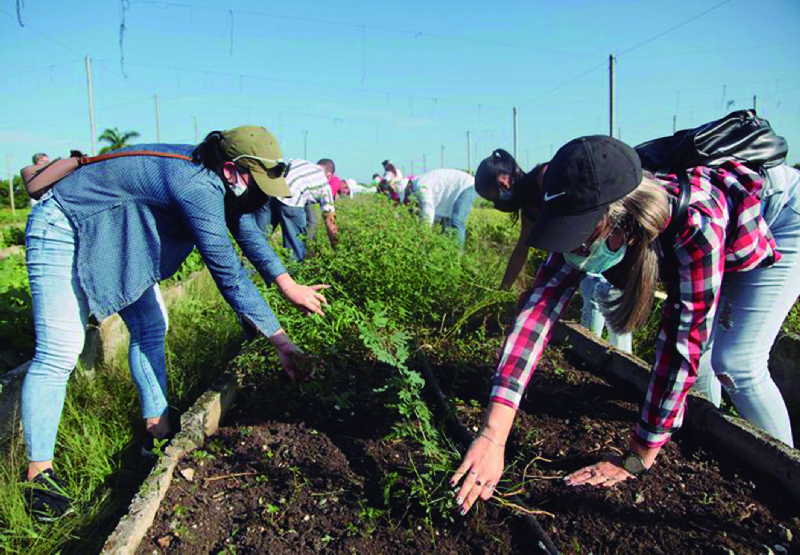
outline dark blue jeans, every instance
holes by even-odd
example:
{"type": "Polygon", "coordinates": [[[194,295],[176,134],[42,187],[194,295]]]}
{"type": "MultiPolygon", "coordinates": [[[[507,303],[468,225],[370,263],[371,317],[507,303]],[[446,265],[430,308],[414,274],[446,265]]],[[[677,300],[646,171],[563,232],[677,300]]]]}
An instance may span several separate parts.
{"type": "Polygon", "coordinates": [[[269,202],[261,209],[255,213],[258,224],[267,234],[271,233],[279,224],[281,228],[284,247],[291,250],[295,259],[301,261],[306,257],[306,248],[303,239],[307,231],[307,222],[306,211],[304,207],[294,207],[285,205],[275,198],[270,198],[269,202]]]}

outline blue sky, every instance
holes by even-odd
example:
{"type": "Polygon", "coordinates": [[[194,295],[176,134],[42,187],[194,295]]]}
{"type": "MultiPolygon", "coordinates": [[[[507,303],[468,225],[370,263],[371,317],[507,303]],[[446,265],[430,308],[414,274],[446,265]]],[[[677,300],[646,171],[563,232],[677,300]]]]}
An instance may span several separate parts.
{"type": "Polygon", "coordinates": [[[601,1],[437,2],[265,2],[194,0],[143,1],[21,1],[19,26],[16,0],[0,2],[0,86],[4,100],[0,118],[0,168],[5,177],[7,160],[15,173],[36,150],[64,156],[70,148],[90,149],[84,56],[92,57],[97,135],[106,127],[140,131],[140,142],[156,142],[154,95],[159,96],[161,142],[195,143],[195,117],[201,138],[207,131],[251,123],[263,125],[276,133],[288,157],[303,157],[306,131],[308,158],[333,157],[342,176],[366,179],[389,157],[407,172],[439,167],[443,144],[445,167],[467,167],[466,131],[472,133],[471,167],[496,147],[512,148],[512,107],[518,107],[518,158],[524,166],[549,158],[554,149],[575,136],[608,132],[608,55],[617,55],[616,135],[631,144],[672,132],[674,115],[679,129],[714,119],[733,109],[752,107],[754,94],[759,112],[790,142],[790,162],[800,162],[800,1],[703,0],[663,2],[601,1]],[[120,49],[120,28],[124,15],[125,30],[120,49]]]}

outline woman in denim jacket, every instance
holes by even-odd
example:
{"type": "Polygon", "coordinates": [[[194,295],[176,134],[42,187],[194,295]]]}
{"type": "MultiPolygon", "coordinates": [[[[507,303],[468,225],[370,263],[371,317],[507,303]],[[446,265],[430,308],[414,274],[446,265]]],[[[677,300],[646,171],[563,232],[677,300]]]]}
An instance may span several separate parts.
{"type": "Polygon", "coordinates": [[[284,178],[286,169],[277,140],[264,127],[246,126],[223,132],[211,132],[200,145],[139,145],[122,150],[146,150],[175,155],[179,157],[135,156],[117,158],[82,166],[56,184],[31,211],[26,230],[26,253],[37,347],[22,388],[22,419],[29,462],[27,478],[34,483],[30,498],[32,514],[47,521],[67,513],[70,504],[51,467],[68,378],[82,349],[89,314],[100,320],[119,311],[130,332],[129,366],[140,397],[142,413],[150,437],[169,436],[166,368],[164,343],[168,322],[156,284],[174,273],[193,248],[197,248],[225,300],[248,325],[269,339],[276,349],[283,368],[292,379],[302,376],[303,354],[282,329],[271,309],[249,278],[229,237],[229,232],[267,283],[275,282],[286,297],[302,310],[321,314],[322,285],[308,287],[295,283],[263,236],[251,212],[272,196],[289,195],[284,178]]]}

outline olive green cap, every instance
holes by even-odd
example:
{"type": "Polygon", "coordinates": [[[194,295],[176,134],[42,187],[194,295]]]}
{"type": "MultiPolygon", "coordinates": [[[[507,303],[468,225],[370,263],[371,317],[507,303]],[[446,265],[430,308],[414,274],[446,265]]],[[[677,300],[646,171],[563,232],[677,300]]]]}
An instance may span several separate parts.
{"type": "Polygon", "coordinates": [[[276,166],[282,159],[282,154],[277,140],[266,128],[259,126],[241,126],[222,132],[221,145],[224,153],[237,163],[247,168],[255,180],[256,184],[265,194],[275,197],[290,197],[291,193],[284,177],[273,178],[268,175],[267,170],[276,166]]]}

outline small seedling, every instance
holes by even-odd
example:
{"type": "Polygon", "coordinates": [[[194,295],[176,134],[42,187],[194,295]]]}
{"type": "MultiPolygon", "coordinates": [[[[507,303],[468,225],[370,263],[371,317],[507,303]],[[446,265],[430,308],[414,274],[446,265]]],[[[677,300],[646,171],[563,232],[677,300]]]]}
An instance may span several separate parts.
{"type": "Polygon", "coordinates": [[[175,517],[181,518],[187,515],[190,511],[188,507],[178,504],[173,507],[173,513],[175,517]]]}
{"type": "Polygon", "coordinates": [[[205,450],[201,449],[196,449],[198,450],[193,451],[191,455],[195,460],[200,461],[214,460],[214,455],[205,450]]]}

